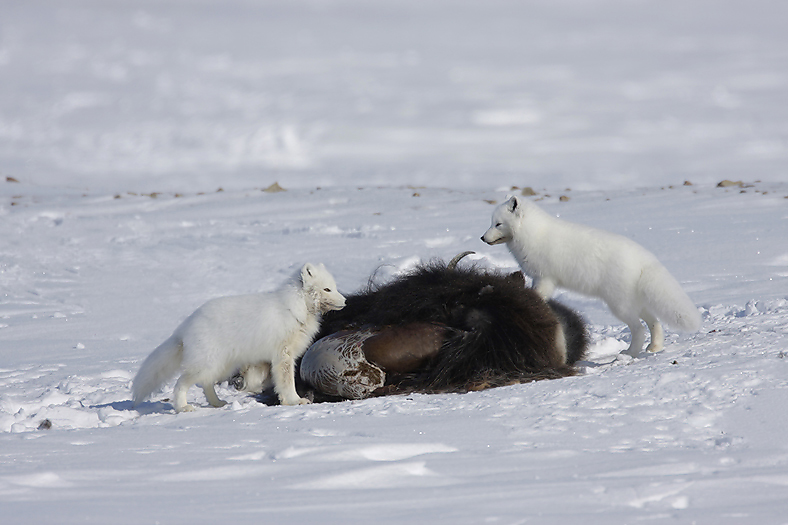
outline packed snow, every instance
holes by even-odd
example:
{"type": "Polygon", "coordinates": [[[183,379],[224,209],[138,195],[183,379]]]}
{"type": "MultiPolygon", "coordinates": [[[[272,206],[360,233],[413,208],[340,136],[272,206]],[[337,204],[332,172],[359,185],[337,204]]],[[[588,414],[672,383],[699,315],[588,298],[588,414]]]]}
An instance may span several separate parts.
{"type": "Polygon", "coordinates": [[[763,0],[628,2],[613,0],[534,2],[190,1],[6,1],[0,9],[0,506],[3,523],[448,523],[754,523],[788,524],[788,261],[788,48],[783,25],[788,3],[763,0]],[[578,376],[462,394],[412,395],[300,406],[269,406],[222,383],[216,391],[229,405],[211,409],[197,387],[188,393],[195,412],[176,414],[170,402],[174,382],[133,410],[130,383],[143,359],[201,304],[213,297],[274,289],[307,261],[325,263],[344,294],[400,274],[422,261],[474,251],[463,263],[509,273],[518,267],[506,248],[481,242],[496,203],[528,186],[544,210],[566,219],[624,234],[655,253],[701,310],[704,322],[699,333],[666,332],[666,350],[632,359],[622,354],[630,332],[597,300],[562,291],[556,297],[584,315],[593,343],[578,376]]]}

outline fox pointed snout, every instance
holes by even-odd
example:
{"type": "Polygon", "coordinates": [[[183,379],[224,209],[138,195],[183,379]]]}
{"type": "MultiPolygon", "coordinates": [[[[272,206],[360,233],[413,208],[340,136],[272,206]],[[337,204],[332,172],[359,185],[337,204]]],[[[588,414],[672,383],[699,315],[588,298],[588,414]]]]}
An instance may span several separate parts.
{"type": "Polygon", "coordinates": [[[331,309],[337,311],[343,309],[346,305],[346,299],[344,296],[340,295],[339,294],[339,298],[333,302],[332,306],[331,304],[331,309]]]}
{"type": "Polygon", "coordinates": [[[493,238],[490,238],[489,231],[480,237],[482,241],[489,245],[495,245],[507,242],[508,239],[505,236],[499,235],[493,238]]]}

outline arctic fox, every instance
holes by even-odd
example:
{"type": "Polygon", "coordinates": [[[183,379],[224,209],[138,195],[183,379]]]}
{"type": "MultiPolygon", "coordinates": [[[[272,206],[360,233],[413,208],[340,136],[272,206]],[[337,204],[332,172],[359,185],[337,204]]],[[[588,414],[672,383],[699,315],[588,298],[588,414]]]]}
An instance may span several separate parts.
{"type": "Polygon", "coordinates": [[[525,273],[534,279],[534,287],[543,298],[549,299],[557,286],[600,298],[606,303],[614,315],[627,324],[631,332],[631,343],[626,353],[635,356],[639,354],[645,341],[645,331],[640,320],[645,320],[651,334],[651,342],[646,350],[657,352],[664,347],[664,335],[659,320],[678,330],[697,331],[702,323],[698,310],[676,281],[654,255],[633,241],[619,235],[558,219],[549,215],[533,203],[513,196],[508,201],[498,206],[492,215],[492,225],[481,238],[489,245],[505,243],[525,273]]]}
{"type": "Polygon", "coordinates": [[[133,381],[133,405],[137,405],[182,368],[182,374],[174,387],[173,402],[176,411],[190,411],[194,408],[186,402],[186,394],[191,385],[200,384],[208,401],[215,408],[227,404],[217,397],[213,384],[228,378],[238,369],[251,366],[263,374],[271,373],[275,390],[282,404],[288,405],[305,404],[309,401],[297,395],[294,378],[294,361],[304,353],[319,328],[321,314],[331,310],[338,310],[344,307],[346,299],[337,291],[334,279],[322,264],[316,265],[307,262],[294,278],[274,292],[224,297],[211,300],[199,308],[176,329],[173,334],[147,357],[133,381]]]}

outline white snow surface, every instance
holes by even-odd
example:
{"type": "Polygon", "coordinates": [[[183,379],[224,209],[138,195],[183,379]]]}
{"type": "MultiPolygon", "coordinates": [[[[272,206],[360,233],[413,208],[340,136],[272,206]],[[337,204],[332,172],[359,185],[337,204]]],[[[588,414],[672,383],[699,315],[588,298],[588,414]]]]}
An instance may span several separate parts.
{"type": "Polygon", "coordinates": [[[611,0],[501,1],[367,1],[33,0],[0,5],[0,176],[0,226],[0,512],[2,523],[276,523],[595,524],[628,523],[788,524],[788,72],[787,2],[760,0],[619,1],[611,0]],[[564,292],[557,296],[587,319],[593,344],[579,376],[462,394],[396,396],[294,407],[268,406],[223,384],[216,390],[227,406],[211,409],[197,387],[189,392],[196,412],[176,414],[168,400],[174,381],[136,410],[131,408],[130,383],[141,362],[193,310],[212,297],[274,289],[306,261],[326,263],[344,294],[359,290],[373,274],[382,282],[422,261],[476,251],[462,263],[512,272],[517,266],[505,248],[480,242],[494,207],[516,186],[531,186],[548,212],[625,235],[651,249],[682,284],[704,316],[700,333],[667,332],[665,351],[633,359],[618,354],[627,347],[629,333],[599,301],[564,292]],[[725,178],[745,181],[744,186],[715,187],[725,178]],[[275,181],[288,191],[261,192],[275,181]]]}

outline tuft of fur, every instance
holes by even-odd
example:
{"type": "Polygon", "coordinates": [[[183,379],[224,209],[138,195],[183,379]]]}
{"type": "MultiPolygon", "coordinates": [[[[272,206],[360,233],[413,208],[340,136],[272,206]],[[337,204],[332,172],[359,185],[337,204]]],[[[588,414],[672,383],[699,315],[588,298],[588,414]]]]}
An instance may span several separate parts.
{"type": "Polygon", "coordinates": [[[370,326],[380,327],[413,325],[427,323],[445,327],[445,336],[438,352],[417,370],[406,374],[387,373],[386,386],[380,393],[419,391],[424,392],[465,391],[542,379],[568,376],[577,373],[572,365],[582,358],[587,346],[587,335],[582,320],[571,310],[557,303],[549,304],[533,291],[525,287],[521,273],[506,276],[474,268],[455,268],[438,261],[418,266],[414,270],[383,285],[371,285],[365,290],[348,296],[346,306],[342,311],[329,313],[324,317],[318,339],[340,331],[370,326]]]}
{"type": "Polygon", "coordinates": [[[697,309],[678,283],[651,252],[626,237],[590,227],[561,220],[551,216],[529,201],[513,197],[497,207],[492,216],[492,224],[481,239],[491,245],[505,243],[525,273],[534,279],[534,289],[545,299],[551,298],[556,286],[603,299],[613,314],[629,326],[633,338],[627,353],[637,355],[641,350],[646,337],[641,320],[646,322],[651,332],[650,351],[660,351],[664,344],[664,337],[659,320],[678,330],[697,331],[702,320],[697,309]]]}
{"type": "MultiPolygon", "coordinates": [[[[266,375],[270,371],[276,393],[283,404],[301,404],[309,402],[296,394],[294,378],[295,360],[303,354],[318,330],[321,315],[328,311],[342,308],[345,303],[344,297],[338,292],[333,278],[323,266],[306,263],[292,280],[274,292],[223,297],[209,301],[199,308],[180,325],[171,336],[147,357],[133,381],[133,404],[137,405],[159,388],[180,369],[182,373],[175,387],[173,403],[177,412],[194,409],[186,401],[186,394],[190,386],[197,384],[201,386],[209,403],[216,407],[226,404],[215,395],[214,384],[227,378],[237,369],[252,368],[259,374],[266,375]]],[[[261,383],[265,378],[255,377],[261,383]]]]}

